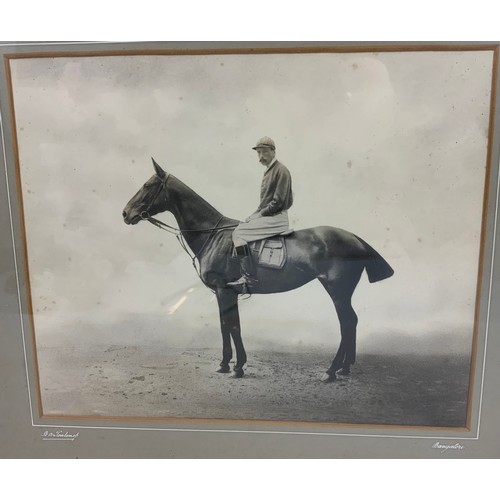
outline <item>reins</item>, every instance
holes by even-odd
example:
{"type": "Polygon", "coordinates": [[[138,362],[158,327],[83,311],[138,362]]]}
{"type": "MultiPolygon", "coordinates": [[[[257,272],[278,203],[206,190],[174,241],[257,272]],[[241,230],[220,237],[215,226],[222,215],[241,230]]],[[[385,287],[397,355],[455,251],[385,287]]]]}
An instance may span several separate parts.
{"type": "Polygon", "coordinates": [[[215,293],[207,284],[203,279],[201,275],[201,267],[199,270],[196,265],[196,261],[208,244],[215,233],[228,229],[236,227],[238,225],[236,224],[218,227],[224,217],[222,214],[213,228],[203,229],[184,229],[176,228],[150,216],[149,211],[154,202],[164,188],[166,192],[166,183],[168,176],[163,179],[159,179],[162,181],[159,190],[145,211],[141,212],[140,216],[142,220],[146,220],[158,228],[175,235],[180,245],[190,258],[198,276],[205,286],[215,293]],[[183,234],[188,232],[210,233],[200,249],[196,254],[191,255],[183,234]]]}
{"type": "Polygon", "coordinates": [[[226,229],[237,227],[237,224],[217,227],[224,216],[222,216],[217,223],[213,228],[201,229],[182,229],[176,228],[150,216],[147,212],[141,212],[141,219],[146,220],[154,225],[159,228],[176,235],[179,233],[194,232],[217,232],[226,229]],[[144,213],[147,216],[143,216],[144,213]]]}

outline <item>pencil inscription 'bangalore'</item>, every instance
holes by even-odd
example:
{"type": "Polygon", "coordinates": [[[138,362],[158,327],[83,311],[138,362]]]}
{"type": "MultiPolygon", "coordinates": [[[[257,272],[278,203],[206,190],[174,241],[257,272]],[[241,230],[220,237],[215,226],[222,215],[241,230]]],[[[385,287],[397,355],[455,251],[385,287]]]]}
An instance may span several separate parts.
{"type": "Polygon", "coordinates": [[[451,445],[443,444],[437,442],[432,445],[432,449],[437,449],[441,450],[441,453],[445,453],[449,450],[456,450],[460,451],[464,450],[465,446],[460,444],[461,443],[456,443],[451,445]]]}

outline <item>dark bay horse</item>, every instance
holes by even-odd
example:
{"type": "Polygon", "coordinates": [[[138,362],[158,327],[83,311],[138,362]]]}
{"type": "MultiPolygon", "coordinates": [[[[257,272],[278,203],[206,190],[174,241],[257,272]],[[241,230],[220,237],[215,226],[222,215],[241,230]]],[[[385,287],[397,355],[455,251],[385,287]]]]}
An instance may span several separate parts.
{"type": "MultiPolygon", "coordinates": [[[[238,305],[238,292],[225,284],[239,278],[239,269],[231,265],[228,258],[232,252],[232,231],[239,221],[224,216],[178,179],[167,173],[153,160],[155,173],[129,201],[122,214],[125,224],[136,224],[142,220],[159,223],[152,216],[169,210],[177,220],[180,234],[194,254],[193,261],[198,260],[200,277],[206,286],[215,292],[219,308],[223,346],[219,373],[230,372],[229,363],[232,358],[232,339],[236,350],[235,377],[244,376],[243,367],[247,360],[241,334],[238,305]]],[[[375,282],[391,277],[394,272],[387,262],[369,245],[360,238],[344,230],[326,226],[297,230],[287,237],[287,262],[282,269],[256,267],[258,281],[251,288],[251,294],[263,294],[283,292],[295,289],[315,279],[319,280],[333,301],[340,322],[341,340],[338,350],[329,368],[321,379],[326,382],[335,380],[337,370],[346,376],[355,360],[357,316],[351,304],[351,298],[365,268],[370,282],[375,282]]]]}

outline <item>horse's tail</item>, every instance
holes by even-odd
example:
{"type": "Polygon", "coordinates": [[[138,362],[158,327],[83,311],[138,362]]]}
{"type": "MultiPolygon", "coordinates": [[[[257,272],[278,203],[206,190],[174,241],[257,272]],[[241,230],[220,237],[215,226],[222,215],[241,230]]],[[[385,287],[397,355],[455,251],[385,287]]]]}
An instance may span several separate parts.
{"type": "Polygon", "coordinates": [[[363,244],[367,252],[367,256],[368,258],[366,262],[365,267],[370,284],[371,283],[377,282],[391,277],[394,273],[394,271],[388,263],[376,250],[363,240],[361,238],[357,237],[359,241],[363,244]]]}

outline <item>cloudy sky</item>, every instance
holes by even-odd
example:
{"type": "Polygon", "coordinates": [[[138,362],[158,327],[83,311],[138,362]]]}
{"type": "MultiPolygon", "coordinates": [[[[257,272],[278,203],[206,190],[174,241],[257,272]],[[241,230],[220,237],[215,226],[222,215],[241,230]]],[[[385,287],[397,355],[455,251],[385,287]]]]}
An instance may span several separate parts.
{"type": "MultiPolygon", "coordinates": [[[[415,339],[431,343],[445,334],[470,344],[476,287],[489,116],[492,52],[459,52],[174,56],[131,56],[23,59],[11,60],[36,333],[39,344],[97,342],[148,342],[167,336],[174,345],[204,347],[220,345],[217,307],[212,294],[201,285],[187,257],[173,237],[145,223],[130,228],[122,222],[121,213],[128,200],[152,174],[151,156],[227,216],[243,219],[257,207],[262,170],[251,148],[259,137],[269,134],[277,144],[277,156],[292,172],[295,202],[289,214],[294,229],[327,224],[352,231],[373,245],[396,270],[393,279],[370,285],[364,276],[353,298],[359,318],[359,348],[390,342],[400,346],[415,339]]],[[[318,282],[286,294],[257,296],[240,303],[246,343],[270,341],[283,344],[332,344],[338,342],[338,325],[331,302],[318,282]]],[[[164,213],[161,219],[172,224],[173,216],[164,213]]]]}

